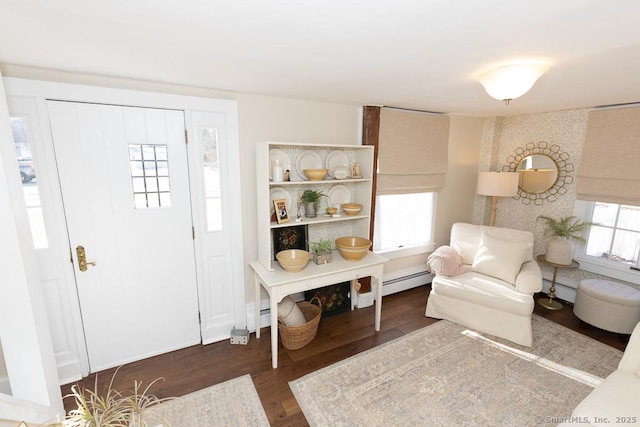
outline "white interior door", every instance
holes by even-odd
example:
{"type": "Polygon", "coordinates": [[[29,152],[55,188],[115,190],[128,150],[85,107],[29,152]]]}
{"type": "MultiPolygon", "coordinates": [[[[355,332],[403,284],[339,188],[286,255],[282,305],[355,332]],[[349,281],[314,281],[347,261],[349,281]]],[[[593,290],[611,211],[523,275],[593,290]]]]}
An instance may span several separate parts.
{"type": "Polygon", "coordinates": [[[63,199],[90,367],[93,372],[198,343],[200,339],[197,290],[186,152],[184,137],[184,114],[180,111],[57,101],[48,101],[51,129],[63,199]],[[77,250],[79,246],[84,247],[88,264],[86,270],[80,268],[77,250]]]}

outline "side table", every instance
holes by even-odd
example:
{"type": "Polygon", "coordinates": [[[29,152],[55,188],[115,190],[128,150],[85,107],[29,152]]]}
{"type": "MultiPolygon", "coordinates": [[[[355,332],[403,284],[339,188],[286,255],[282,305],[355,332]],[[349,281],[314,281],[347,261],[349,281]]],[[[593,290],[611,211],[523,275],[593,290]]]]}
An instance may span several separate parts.
{"type": "MultiPolygon", "coordinates": [[[[383,264],[389,260],[380,255],[369,252],[361,261],[346,261],[337,251],[333,251],[333,261],[327,264],[317,265],[311,261],[302,271],[293,273],[285,271],[275,262],[272,271],[268,271],[259,261],[250,262],[254,275],[254,297],[256,325],[256,339],[260,338],[260,326],[261,287],[269,294],[270,308],[270,316],[272,367],[277,369],[278,361],[278,332],[277,305],[285,296],[298,292],[315,289],[328,285],[347,281],[351,282],[351,295],[355,293],[354,285],[358,278],[372,277],[372,285],[375,285],[376,296],[374,318],[374,327],[376,331],[380,331],[382,296],[383,272],[383,264]]],[[[351,309],[354,310],[354,298],[351,302],[351,309]]]]}
{"type": "Polygon", "coordinates": [[[555,286],[557,274],[558,269],[563,268],[577,268],[580,264],[576,261],[572,260],[571,264],[567,265],[552,263],[554,262],[547,261],[544,254],[542,254],[537,256],[537,260],[542,263],[553,267],[553,275],[550,289],[548,294],[548,298],[540,298],[536,301],[542,306],[550,310],[560,310],[563,308],[563,304],[558,301],[553,299],[556,297],[555,292],[555,286]]]}

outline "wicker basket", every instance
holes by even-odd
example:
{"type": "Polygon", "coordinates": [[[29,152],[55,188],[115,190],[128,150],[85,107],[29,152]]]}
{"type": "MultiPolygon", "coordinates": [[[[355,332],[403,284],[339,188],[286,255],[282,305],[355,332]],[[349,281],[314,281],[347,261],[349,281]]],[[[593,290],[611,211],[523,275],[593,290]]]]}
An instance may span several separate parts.
{"type": "Polygon", "coordinates": [[[319,298],[313,297],[310,302],[304,301],[296,303],[306,319],[306,323],[296,326],[287,326],[280,322],[278,324],[282,343],[285,348],[291,350],[296,350],[301,348],[308,344],[315,338],[322,312],[321,302],[319,298]],[[315,299],[317,305],[313,303],[315,299]]]}

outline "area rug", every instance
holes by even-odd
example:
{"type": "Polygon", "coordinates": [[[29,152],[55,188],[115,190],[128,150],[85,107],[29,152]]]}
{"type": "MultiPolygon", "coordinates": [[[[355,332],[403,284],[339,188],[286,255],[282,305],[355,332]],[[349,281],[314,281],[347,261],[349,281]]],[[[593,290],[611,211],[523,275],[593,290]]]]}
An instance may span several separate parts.
{"type": "Polygon", "coordinates": [[[460,325],[444,320],[309,374],[289,383],[294,395],[311,426],[528,426],[554,424],[571,413],[572,409],[603,379],[617,368],[622,352],[555,323],[533,315],[534,345],[531,349],[489,335],[476,333],[460,325]]]}
{"type": "Polygon", "coordinates": [[[145,417],[151,421],[149,425],[168,425],[175,427],[248,426],[269,426],[268,420],[250,375],[246,375],[203,389],[178,398],[169,400],[149,409],[145,417]]]}

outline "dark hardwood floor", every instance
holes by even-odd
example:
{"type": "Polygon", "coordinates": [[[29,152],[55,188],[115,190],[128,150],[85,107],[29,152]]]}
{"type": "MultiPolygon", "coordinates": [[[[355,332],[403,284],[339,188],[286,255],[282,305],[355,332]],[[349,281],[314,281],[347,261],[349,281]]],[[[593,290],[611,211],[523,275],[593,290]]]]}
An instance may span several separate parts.
{"type": "MultiPolygon", "coordinates": [[[[425,317],[424,312],[430,287],[424,286],[385,297],[383,301],[381,331],[374,332],[374,306],[321,319],[316,339],[301,350],[289,351],[279,345],[279,369],[271,369],[270,335],[269,328],[263,328],[260,340],[252,334],[248,345],[232,345],[226,341],[203,346],[199,345],[122,366],[115,377],[114,389],[122,391],[132,389],[134,380],[142,381],[145,386],[158,377],[165,378],[153,385],[151,392],[160,397],[180,396],[245,374],[250,374],[257,390],[270,422],[274,426],[304,426],[308,425],[289,387],[288,382],[316,370],[438,321],[425,317]]],[[[569,304],[559,311],[549,311],[536,304],[535,313],[624,351],[626,342],[616,334],[594,328],[582,329],[569,304]]],[[[98,387],[103,390],[111,379],[114,369],[98,373],[98,387]]],[[[93,388],[95,379],[93,375],[79,382],[80,386],[93,388]]],[[[65,398],[65,406],[70,409],[73,403],[72,398],[65,398]]],[[[69,394],[71,385],[62,386],[63,395],[69,394]]]]}

